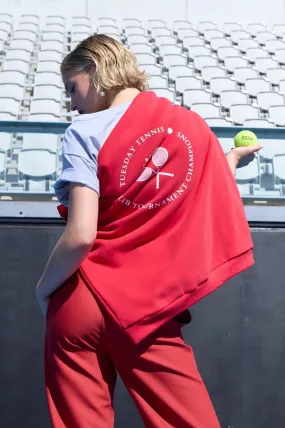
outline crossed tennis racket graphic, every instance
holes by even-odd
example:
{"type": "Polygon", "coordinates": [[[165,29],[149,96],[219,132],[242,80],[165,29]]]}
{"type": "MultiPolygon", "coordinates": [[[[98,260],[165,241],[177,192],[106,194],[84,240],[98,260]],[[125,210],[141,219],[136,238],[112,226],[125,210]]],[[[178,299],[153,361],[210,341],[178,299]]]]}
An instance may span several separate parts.
{"type": "Polygon", "coordinates": [[[145,167],[142,173],[136,181],[144,181],[148,180],[151,176],[156,175],[156,189],[159,189],[159,177],[162,175],[167,176],[174,177],[174,174],[170,173],[162,172],[160,172],[160,170],[165,163],[167,162],[168,158],[168,151],[164,148],[160,147],[155,150],[151,157],[153,164],[156,168],[145,167]]]}

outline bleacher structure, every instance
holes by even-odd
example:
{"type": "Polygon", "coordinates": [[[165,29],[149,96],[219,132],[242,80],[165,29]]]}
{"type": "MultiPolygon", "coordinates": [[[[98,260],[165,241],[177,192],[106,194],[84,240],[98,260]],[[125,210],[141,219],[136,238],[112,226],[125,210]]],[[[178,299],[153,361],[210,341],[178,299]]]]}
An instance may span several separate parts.
{"type": "MultiPolygon", "coordinates": [[[[161,19],[149,20],[145,23],[135,18],[128,18],[119,23],[113,18],[98,18],[95,25],[88,17],[73,17],[68,25],[64,16],[48,16],[43,20],[34,15],[22,15],[15,25],[13,16],[0,13],[0,121],[18,120],[52,122],[70,122],[75,114],[70,111],[70,100],[61,80],[60,64],[64,56],[83,39],[94,33],[104,33],[123,43],[135,53],[139,67],[149,75],[149,89],[170,100],[196,112],[204,118],[210,126],[281,127],[285,127],[285,25],[275,25],[270,28],[264,24],[252,23],[244,26],[235,22],[228,22],[220,26],[213,22],[201,22],[194,27],[189,21],[174,21],[171,26],[161,19]]],[[[50,134],[12,134],[1,132],[0,137],[0,195],[24,192],[53,194],[53,184],[61,169],[60,154],[62,135],[50,134]]],[[[265,142],[263,152],[247,167],[237,170],[237,180],[242,196],[256,196],[264,194],[272,197],[284,194],[285,172],[284,166],[285,148],[275,140],[265,142]]],[[[221,144],[225,151],[232,147],[232,140],[222,139],[221,144]]]]}

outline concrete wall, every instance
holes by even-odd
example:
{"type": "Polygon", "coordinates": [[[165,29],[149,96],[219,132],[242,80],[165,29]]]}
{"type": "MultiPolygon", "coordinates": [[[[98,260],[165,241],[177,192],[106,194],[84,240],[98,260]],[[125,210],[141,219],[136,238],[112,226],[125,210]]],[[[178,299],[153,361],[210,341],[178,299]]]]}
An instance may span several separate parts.
{"type": "MultiPolygon", "coordinates": [[[[185,341],[193,347],[199,368],[207,386],[223,428],[274,428],[285,426],[285,372],[284,367],[285,345],[285,281],[284,277],[285,229],[274,230],[254,229],[252,234],[255,245],[255,266],[232,280],[192,308],[193,322],[183,329],[185,341]]],[[[0,225],[0,371],[0,428],[17,428],[21,426],[50,428],[44,390],[43,365],[44,321],[35,301],[34,291],[36,283],[55,244],[63,230],[61,226],[37,225],[0,225]]],[[[116,427],[144,428],[123,384],[119,380],[115,395],[116,427]]]]}

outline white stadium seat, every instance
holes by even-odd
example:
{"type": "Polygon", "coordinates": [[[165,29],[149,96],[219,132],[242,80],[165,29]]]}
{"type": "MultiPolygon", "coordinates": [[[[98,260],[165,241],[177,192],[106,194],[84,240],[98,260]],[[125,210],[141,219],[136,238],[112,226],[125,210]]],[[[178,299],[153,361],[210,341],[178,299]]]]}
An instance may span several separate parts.
{"type": "Polygon", "coordinates": [[[274,24],[272,28],[272,32],[278,37],[282,37],[285,33],[285,25],[283,24],[274,24]]]}
{"type": "Polygon", "coordinates": [[[55,116],[54,114],[48,113],[31,113],[28,119],[33,122],[58,122],[59,120],[59,116],[55,116]]]}
{"type": "Polygon", "coordinates": [[[34,91],[34,99],[49,99],[57,101],[61,100],[62,93],[62,89],[56,86],[48,85],[38,85],[40,86],[35,86],[34,91]]]}
{"type": "MultiPolygon", "coordinates": [[[[98,34],[106,34],[110,33],[120,35],[120,32],[117,26],[111,25],[100,25],[97,30],[98,34]]],[[[80,31],[82,31],[81,29],[80,31]]]]}
{"type": "Polygon", "coordinates": [[[18,26],[18,30],[25,31],[30,31],[36,33],[38,33],[38,24],[32,23],[20,22],[18,26]]]}
{"type": "Polygon", "coordinates": [[[161,66],[160,65],[148,64],[142,64],[139,68],[144,71],[145,71],[146,74],[151,75],[158,75],[162,74],[161,66]]]}
{"type": "Polygon", "coordinates": [[[85,16],[81,17],[77,16],[72,18],[72,25],[86,25],[90,27],[91,25],[91,23],[90,18],[89,18],[85,16]]]}
{"type": "Polygon", "coordinates": [[[224,65],[226,70],[231,73],[233,73],[235,69],[235,68],[242,67],[247,67],[248,63],[246,59],[239,56],[235,56],[231,57],[226,57],[224,61],[224,65]]]}
{"type": "Polygon", "coordinates": [[[240,84],[244,85],[246,80],[252,78],[257,78],[258,76],[258,71],[255,69],[251,67],[236,67],[234,71],[234,77],[236,81],[240,84]]]}
{"type": "Polygon", "coordinates": [[[232,126],[232,122],[229,118],[219,117],[205,117],[204,119],[210,127],[228,127],[232,126]]]}
{"type": "Polygon", "coordinates": [[[226,57],[233,57],[240,56],[240,52],[236,47],[232,46],[233,47],[222,47],[218,48],[217,53],[218,58],[222,61],[224,61],[226,57]]]}
{"type": "Polygon", "coordinates": [[[277,60],[280,64],[285,64],[285,49],[277,49],[275,53],[275,56],[277,60]]]}
{"type": "Polygon", "coordinates": [[[168,83],[167,78],[166,76],[158,75],[152,75],[148,81],[149,89],[156,88],[168,88],[168,83]]]}
{"type": "Polygon", "coordinates": [[[176,54],[180,55],[181,53],[181,47],[177,45],[172,45],[164,44],[160,46],[159,50],[160,56],[163,56],[169,54],[176,54]]]}
{"type": "Polygon", "coordinates": [[[25,79],[25,74],[22,73],[18,71],[1,71],[0,74],[0,83],[9,83],[13,84],[16,83],[20,85],[20,86],[24,86],[26,78],[25,79]]]}
{"type": "Polygon", "coordinates": [[[266,92],[271,91],[271,87],[270,82],[262,78],[250,78],[245,81],[245,89],[246,91],[250,97],[256,97],[259,92],[266,92]]]}
{"type": "Polygon", "coordinates": [[[37,72],[35,76],[35,83],[34,81],[35,86],[40,85],[49,85],[56,86],[60,87],[62,84],[62,79],[61,74],[52,72],[37,72]]]}
{"type": "Polygon", "coordinates": [[[153,53],[152,46],[151,44],[140,43],[130,44],[130,50],[135,54],[151,54],[153,53]]]}
{"type": "Polygon", "coordinates": [[[169,89],[157,88],[159,89],[153,88],[153,90],[157,95],[157,96],[166,98],[170,100],[170,101],[174,103],[175,101],[175,94],[173,90],[169,89]]]}
{"type": "Polygon", "coordinates": [[[285,127],[285,105],[272,105],[269,109],[269,118],[276,124],[274,125],[285,127]]]}
{"type": "Polygon", "coordinates": [[[269,161],[273,159],[274,156],[280,154],[284,154],[284,145],[282,140],[278,139],[268,139],[262,138],[262,143],[263,147],[260,153],[260,156],[264,159],[269,161]]]}
{"type": "Polygon", "coordinates": [[[269,40],[265,42],[265,46],[268,51],[274,55],[277,50],[278,49],[284,49],[285,47],[285,42],[280,40],[269,40]]]}
{"type": "Polygon", "coordinates": [[[168,68],[173,65],[187,65],[187,58],[185,55],[173,54],[165,54],[163,58],[163,63],[166,68],[168,68]]]}
{"type": "Polygon", "coordinates": [[[42,50],[44,51],[40,51],[38,55],[38,62],[47,61],[54,61],[60,63],[62,62],[63,57],[62,53],[52,50],[42,50]]]}
{"type": "Polygon", "coordinates": [[[278,85],[279,87],[280,81],[285,79],[285,69],[283,68],[276,68],[272,69],[268,69],[266,75],[267,77],[273,85],[278,85]]]}
{"type": "Polygon", "coordinates": [[[33,43],[35,42],[37,35],[35,32],[27,31],[23,30],[19,30],[14,33],[14,39],[27,40],[31,41],[33,43]]]}
{"type": "MultiPolygon", "coordinates": [[[[116,20],[114,18],[108,17],[100,17],[99,19],[98,17],[98,22],[99,26],[104,25],[115,25],[116,27],[116,20]]],[[[131,20],[137,23],[142,23],[138,20],[131,20]]]]}
{"type": "Polygon", "coordinates": [[[150,29],[154,29],[152,28],[158,27],[162,28],[167,26],[166,22],[163,20],[153,19],[149,19],[147,25],[147,27],[150,29]]]}
{"type": "Polygon", "coordinates": [[[247,27],[247,31],[253,36],[254,36],[259,32],[267,31],[266,25],[265,25],[261,23],[249,23],[247,27]]]}
{"type": "Polygon", "coordinates": [[[219,118],[220,116],[220,106],[212,103],[193,103],[191,106],[191,110],[195,112],[201,116],[203,118],[212,117],[212,118],[216,117],[219,118]]]}
{"type": "Polygon", "coordinates": [[[212,38],[210,43],[211,45],[212,50],[217,51],[219,48],[224,47],[228,47],[232,46],[232,44],[231,40],[219,37],[217,38],[212,38]]]}
{"type": "Polygon", "coordinates": [[[55,41],[60,43],[64,43],[64,34],[56,32],[43,32],[42,36],[42,40],[43,42],[48,41],[55,41]]]}
{"type": "Polygon", "coordinates": [[[47,24],[44,29],[45,32],[56,32],[64,34],[65,30],[65,27],[63,25],[59,24],[47,24]]]}
{"type": "Polygon", "coordinates": [[[215,29],[216,29],[216,23],[212,21],[204,21],[199,23],[197,27],[197,28],[200,33],[204,34],[206,30],[215,29]]]}
{"type": "Polygon", "coordinates": [[[229,35],[234,31],[242,30],[242,25],[236,22],[225,22],[223,25],[223,29],[226,34],[229,35]]]}
{"type": "Polygon", "coordinates": [[[250,62],[255,63],[257,59],[262,58],[269,58],[269,52],[263,48],[261,47],[253,47],[247,49],[246,54],[247,57],[250,62]]]}
{"type": "Polygon", "coordinates": [[[236,90],[223,90],[220,95],[220,103],[222,108],[228,110],[229,110],[232,105],[235,104],[246,104],[248,100],[246,94],[240,91],[236,90]]]}
{"type": "Polygon", "coordinates": [[[242,182],[247,181],[245,182],[251,181],[260,180],[260,171],[259,160],[257,156],[248,164],[248,165],[241,168],[237,168],[236,173],[236,178],[237,182],[242,182]]]}
{"type": "Polygon", "coordinates": [[[60,42],[56,41],[42,41],[40,50],[43,51],[47,51],[45,50],[51,51],[55,51],[63,53],[64,49],[64,44],[60,42]]]}
{"type": "Polygon", "coordinates": [[[17,99],[11,98],[9,97],[3,98],[1,96],[0,101],[0,112],[3,113],[7,113],[16,116],[19,114],[20,110],[20,101],[17,99]]]}
{"type": "Polygon", "coordinates": [[[151,31],[151,36],[152,38],[156,38],[158,36],[163,36],[172,35],[172,31],[170,29],[161,27],[153,27],[151,31]]]}
{"type": "Polygon", "coordinates": [[[138,53],[140,54],[136,54],[136,57],[138,65],[145,64],[157,64],[157,57],[153,54],[142,54],[138,53]]]}
{"type": "MultiPolygon", "coordinates": [[[[284,152],[283,154],[279,154],[274,156],[272,160],[273,170],[275,189],[280,189],[278,188],[284,187],[285,174],[284,173],[285,157],[284,152]]],[[[282,194],[283,196],[284,192],[284,190],[283,189],[282,194]]]]}
{"type": "Polygon", "coordinates": [[[125,32],[126,36],[133,35],[146,35],[146,30],[144,28],[137,26],[133,26],[131,27],[127,27],[125,28],[125,32]]]}
{"type": "Polygon", "coordinates": [[[192,25],[189,21],[181,20],[177,20],[173,22],[172,28],[174,32],[178,32],[180,30],[178,29],[191,28],[192,26],[192,25]]]}
{"type": "MultiPolygon", "coordinates": [[[[279,84],[279,92],[281,92],[284,96],[285,94],[285,79],[283,80],[281,80],[279,84]]],[[[0,75],[1,77],[1,73],[0,75]]]]}
{"type": "Polygon", "coordinates": [[[187,65],[174,65],[169,67],[169,78],[173,81],[175,81],[178,76],[193,76],[193,68],[192,68],[187,65]]]}
{"type": "Polygon", "coordinates": [[[265,45],[265,42],[268,40],[276,39],[276,37],[274,33],[267,31],[256,32],[256,38],[259,43],[263,45],[265,45]]]}
{"type": "Polygon", "coordinates": [[[3,65],[3,71],[18,71],[24,74],[27,74],[29,70],[29,63],[25,61],[19,60],[6,60],[3,65]]]}
{"type": "Polygon", "coordinates": [[[218,61],[216,60],[218,59],[213,56],[207,55],[197,55],[194,59],[194,68],[200,71],[205,67],[212,66],[217,66],[218,61]]]}
{"type": "Polygon", "coordinates": [[[31,53],[25,50],[13,49],[9,49],[7,52],[5,59],[6,61],[9,60],[19,60],[23,61],[27,63],[30,62],[31,57],[31,53]]]}
{"type": "Polygon", "coordinates": [[[199,37],[188,36],[183,39],[183,45],[186,49],[190,47],[191,46],[205,46],[205,42],[204,38],[200,37],[199,37]]]}
{"type": "Polygon", "coordinates": [[[211,103],[211,95],[209,90],[201,89],[191,89],[193,90],[188,90],[184,91],[183,98],[183,105],[190,108],[195,103],[211,103]]]}
{"type": "MultiPolygon", "coordinates": [[[[46,134],[29,133],[25,133],[23,136],[23,149],[47,149],[55,153],[58,149],[58,137],[56,134],[52,134],[44,133],[46,134]]],[[[1,133],[0,135],[0,140],[1,138],[1,133]]]]}
{"type": "Polygon", "coordinates": [[[177,92],[182,93],[186,90],[189,89],[202,89],[202,80],[194,76],[190,77],[188,76],[184,76],[182,77],[177,77],[176,80],[175,87],[177,92]]]}
{"type": "Polygon", "coordinates": [[[10,47],[8,48],[12,49],[25,50],[29,52],[32,52],[34,47],[34,43],[33,42],[29,40],[17,39],[13,39],[10,44],[10,47]]]}
{"type": "Polygon", "coordinates": [[[33,100],[31,103],[30,115],[37,114],[47,114],[52,115],[56,118],[58,118],[59,117],[61,112],[60,103],[54,100],[49,100],[43,99],[39,100],[33,100]]]}
{"type": "MultiPolygon", "coordinates": [[[[175,37],[171,35],[166,35],[168,36],[163,35],[161,36],[157,36],[156,39],[156,44],[159,48],[162,45],[177,45],[177,41],[175,37]]],[[[128,40],[130,44],[130,40],[128,38],[128,40]]],[[[134,37],[133,35],[132,37],[134,37]]],[[[138,43],[137,41],[136,43],[138,43]]],[[[147,37],[146,38],[147,40],[147,37]]]]}
{"type": "Polygon", "coordinates": [[[86,33],[78,32],[79,33],[74,33],[71,35],[71,39],[72,43],[79,43],[90,36],[90,33],[86,33]]]}
{"type": "Polygon", "coordinates": [[[17,100],[22,100],[23,98],[24,90],[23,86],[21,86],[15,83],[16,84],[0,84],[0,98],[13,98],[17,100]]]}
{"type": "Polygon", "coordinates": [[[256,69],[262,74],[266,74],[268,69],[273,68],[278,68],[278,62],[275,60],[271,58],[257,58],[255,62],[256,69]]]}
{"type": "Polygon", "coordinates": [[[138,34],[128,35],[128,44],[130,45],[136,43],[149,43],[149,39],[146,35],[138,34]]]}
{"type": "Polygon", "coordinates": [[[30,14],[22,14],[20,17],[20,22],[23,23],[33,23],[37,25],[39,24],[40,18],[38,15],[30,14]]]}
{"type": "Polygon", "coordinates": [[[246,104],[232,104],[230,107],[230,116],[233,122],[239,125],[243,125],[246,120],[251,119],[258,119],[259,117],[259,113],[258,108],[253,106],[254,105],[246,104]]]}
{"type": "Polygon", "coordinates": [[[250,48],[259,48],[260,46],[258,42],[254,39],[250,39],[246,38],[247,39],[239,39],[238,44],[238,48],[244,53],[250,48]]]}
{"type": "Polygon", "coordinates": [[[202,80],[206,82],[207,83],[209,83],[212,78],[217,77],[226,77],[226,71],[225,69],[218,66],[205,66],[207,67],[203,67],[201,72],[202,80]]]}
{"type": "Polygon", "coordinates": [[[276,92],[262,92],[257,95],[257,102],[259,106],[262,110],[268,111],[269,107],[276,105],[284,105],[285,102],[284,95],[276,92]]]}
{"type": "Polygon", "coordinates": [[[234,43],[238,44],[238,41],[241,39],[251,39],[251,34],[249,32],[242,30],[231,31],[231,38],[234,43]]]}
{"type": "Polygon", "coordinates": [[[57,15],[49,15],[51,16],[47,16],[46,20],[46,24],[62,24],[60,25],[65,26],[65,17],[57,15]]]}
{"type": "Polygon", "coordinates": [[[204,33],[204,37],[207,42],[209,42],[214,38],[224,38],[226,37],[224,32],[220,30],[216,29],[206,29],[204,33]]]}
{"type": "Polygon", "coordinates": [[[25,179],[26,178],[32,179],[27,182],[27,190],[36,191],[42,192],[46,190],[50,190],[50,178],[54,175],[56,171],[56,167],[57,153],[44,149],[26,149],[20,151],[18,161],[18,165],[19,173],[23,175],[25,179]]]}
{"type": "Polygon", "coordinates": [[[41,61],[37,63],[37,72],[50,72],[59,73],[60,71],[60,63],[55,61],[41,61]]]}
{"type": "Polygon", "coordinates": [[[259,128],[269,128],[274,127],[274,123],[266,119],[262,119],[256,118],[258,119],[246,119],[244,122],[244,127],[259,128]]]}
{"type": "Polygon", "coordinates": [[[197,31],[193,29],[187,28],[182,28],[178,30],[178,37],[181,41],[182,40],[186,37],[199,37],[200,35],[201,34],[197,31]]]}
{"type": "Polygon", "coordinates": [[[220,95],[222,91],[229,90],[235,90],[236,88],[236,84],[234,80],[228,77],[215,77],[210,80],[210,86],[211,92],[215,95],[219,96],[220,95]]]}
{"type": "Polygon", "coordinates": [[[195,57],[203,55],[204,56],[211,56],[212,54],[212,53],[211,49],[205,46],[190,46],[188,49],[188,54],[189,56],[192,60],[196,58],[195,57]]]}
{"type": "Polygon", "coordinates": [[[11,148],[11,139],[12,135],[9,133],[4,132],[0,132],[0,151],[8,152],[11,148]]]}
{"type": "Polygon", "coordinates": [[[5,170],[6,157],[6,153],[5,152],[0,150],[0,184],[2,184],[3,181],[5,182],[3,179],[2,181],[1,176],[5,170]]]}

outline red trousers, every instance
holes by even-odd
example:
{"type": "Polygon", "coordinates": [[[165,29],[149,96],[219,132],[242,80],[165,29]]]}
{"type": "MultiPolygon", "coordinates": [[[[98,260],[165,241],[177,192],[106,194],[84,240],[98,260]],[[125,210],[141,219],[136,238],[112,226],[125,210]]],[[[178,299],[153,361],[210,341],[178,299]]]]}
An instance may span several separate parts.
{"type": "Polygon", "coordinates": [[[47,400],[53,428],[112,428],[114,424],[114,412],[112,403],[117,371],[125,384],[144,422],[145,427],[158,428],[170,427],[181,428],[220,428],[219,423],[204,384],[199,374],[191,347],[184,343],[179,322],[173,319],[136,347],[102,310],[84,282],[76,274],[52,295],[46,320],[45,357],[45,376],[47,400]]]}

